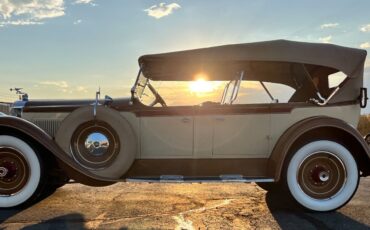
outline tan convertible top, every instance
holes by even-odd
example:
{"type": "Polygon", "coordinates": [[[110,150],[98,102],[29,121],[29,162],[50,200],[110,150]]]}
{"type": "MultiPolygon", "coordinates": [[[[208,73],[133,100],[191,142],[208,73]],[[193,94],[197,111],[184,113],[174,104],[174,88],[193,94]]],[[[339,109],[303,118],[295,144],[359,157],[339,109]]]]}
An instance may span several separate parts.
{"type": "Polygon", "coordinates": [[[252,43],[229,45],[175,52],[140,56],[139,63],[145,76],[152,80],[177,81],[192,81],[197,73],[203,73],[207,74],[209,80],[230,80],[235,78],[237,72],[246,71],[246,79],[277,82],[289,85],[295,88],[292,76],[302,75],[303,73],[322,72],[329,74],[339,71],[343,72],[350,78],[362,77],[366,54],[365,50],[350,48],[329,44],[310,43],[281,40],[268,41],[252,43]]]}

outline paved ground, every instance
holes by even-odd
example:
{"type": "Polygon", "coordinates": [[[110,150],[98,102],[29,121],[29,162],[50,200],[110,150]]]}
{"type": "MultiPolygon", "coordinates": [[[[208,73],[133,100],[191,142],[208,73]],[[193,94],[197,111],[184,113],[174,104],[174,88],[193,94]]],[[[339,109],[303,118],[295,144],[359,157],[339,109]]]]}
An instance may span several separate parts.
{"type": "Polygon", "coordinates": [[[21,228],[32,229],[48,228],[53,229],[149,229],[257,229],[370,229],[370,178],[362,179],[358,192],[351,202],[337,212],[320,214],[305,212],[290,203],[284,196],[266,192],[254,184],[160,184],[138,183],[122,183],[102,188],[93,188],[75,184],[69,184],[59,189],[56,193],[30,208],[23,210],[0,211],[0,228],[11,229],[17,229],[21,228]]]}

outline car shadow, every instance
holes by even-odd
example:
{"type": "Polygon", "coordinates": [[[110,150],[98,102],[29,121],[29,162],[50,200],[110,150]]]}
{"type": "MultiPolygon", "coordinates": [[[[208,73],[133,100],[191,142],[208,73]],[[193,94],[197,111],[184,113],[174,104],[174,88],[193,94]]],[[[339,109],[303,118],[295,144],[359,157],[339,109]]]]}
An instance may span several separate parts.
{"type": "Polygon", "coordinates": [[[11,217],[26,209],[27,208],[18,208],[16,209],[0,209],[0,224],[1,224],[11,217]]]}
{"type": "Polygon", "coordinates": [[[319,229],[323,230],[330,229],[348,229],[352,230],[359,229],[370,229],[370,227],[351,218],[337,211],[332,212],[320,213],[311,212],[304,209],[294,202],[293,198],[285,193],[267,192],[266,197],[266,202],[269,209],[272,215],[275,219],[279,225],[281,229],[298,229],[302,230],[309,229],[319,229]]]}
{"type": "Polygon", "coordinates": [[[85,221],[84,217],[82,214],[76,213],[72,213],[66,215],[60,216],[47,220],[43,221],[39,223],[27,226],[22,229],[26,230],[51,229],[55,230],[60,229],[87,229],[84,225],[85,221]]]}
{"type": "MultiPolygon", "coordinates": [[[[76,229],[76,230],[83,229],[81,230],[88,229],[104,229],[104,228],[100,226],[95,226],[91,227],[84,225],[88,222],[87,221],[82,214],[78,213],[73,213],[61,216],[60,216],[47,220],[43,221],[39,223],[27,226],[21,229],[26,230],[51,229],[55,230],[76,229]]],[[[122,227],[118,229],[121,230],[126,230],[129,228],[125,227],[122,227]]]]}
{"type": "Polygon", "coordinates": [[[1,209],[0,207],[0,224],[1,224],[13,216],[27,209],[32,207],[35,204],[47,198],[53,194],[56,190],[50,190],[44,193],[34,201],[32,203],[28,203],[22,206],[15,208],[5,209],[1,209]]]}

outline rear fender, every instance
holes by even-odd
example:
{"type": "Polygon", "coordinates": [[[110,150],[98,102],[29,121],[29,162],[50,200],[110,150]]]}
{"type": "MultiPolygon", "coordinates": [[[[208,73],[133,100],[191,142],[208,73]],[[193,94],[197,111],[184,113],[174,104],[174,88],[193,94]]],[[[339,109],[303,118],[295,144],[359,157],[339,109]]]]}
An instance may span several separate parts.
{"type": "Polygon", "coordinates": [[[370,152],[367,144],[359,132],[354,128],[345,122],[339,119],[323,116],[314,117],[308,118],[297,123],[284,132],[276,144],[272,152],[268,162],[268,175],[276,179],[274,181],[279,181],[287,159],[294,148],[299,147],[296,143],[310,141],[315,139],[329,136],[346,143],[346,147],[350,149],[360,167],[359,168],[363,174],[362,176],[366,176],[370,175],[370,152]],[[310,138],[304,139],[308,134],[327,129],[328,131],[327,135],[322,132],[316,132],[317,135],[310,136],[310,138]],[[337,136],[341,135],[341,137],[337,136]]]}

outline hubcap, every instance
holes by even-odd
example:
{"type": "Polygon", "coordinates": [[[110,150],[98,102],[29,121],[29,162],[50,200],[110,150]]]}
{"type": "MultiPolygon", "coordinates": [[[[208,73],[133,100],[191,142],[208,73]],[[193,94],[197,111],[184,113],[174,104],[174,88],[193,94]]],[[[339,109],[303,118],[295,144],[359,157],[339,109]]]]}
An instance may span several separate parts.
{"type": "Polygon", "coordinates": [[[21,153],[17,150],[12,148],[4,147],[0,147],[0,195],[11,195],[16,193],[20,191],[27,183],[29,177],[30,171],[29,167],[27,162],[21,153]]]}
{"type": "Polygon", "coordinates": [[[97,132],[92,132],[87,138],[85,142],[85,147],[89,152],[91,154],[95,156],[100,156],[104,155],[107,151],[109,147],[109,140],[104,134],[97,132]]]}
{"type": "Polygon", "coordinates": [[[346,169],[342,161],[336,156],[332,153],[328,152],[317,152],[312,154],[308,157],[302,161],[298,173],[298,181],[300,186],[304,193],[315,199],[328,199],[334,196],[342,189],[346,182],[346,169]]]}
{"type": "Polygon", "coordinates": [[[115,131],[110,125],[105,122],[101,121],[89,121],[79,126],[74,133],[71,140],[71,149],[74,159],[82,166],[89,169],[102,169],[107,167],[112,164],[115,158],[118,154],[120,150],[120,144],[118,136],[115,131]]]}

